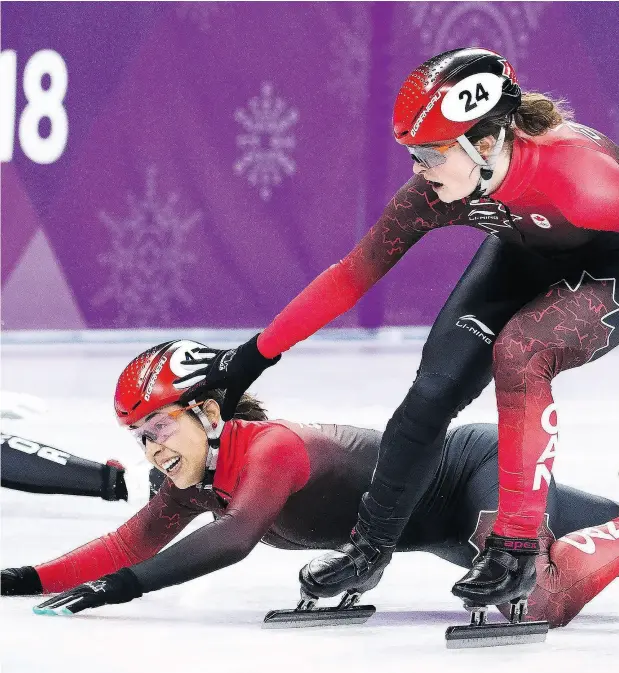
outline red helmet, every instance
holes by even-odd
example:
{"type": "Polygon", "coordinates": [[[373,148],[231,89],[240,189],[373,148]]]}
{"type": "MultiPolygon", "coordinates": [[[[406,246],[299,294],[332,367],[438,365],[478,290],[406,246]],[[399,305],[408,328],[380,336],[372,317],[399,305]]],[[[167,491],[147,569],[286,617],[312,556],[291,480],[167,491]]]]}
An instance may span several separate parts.
{"type": "Polygon", "coordinates": [[[494,52],[479,48],[465,48],[442,53],[425,62],[411,73],[402,86],[396,99],[393,118],[394,135],[398,143],[406,145],[438,144],[454,141],[462,136],[484,118],[502,116],[506,118],[520,105],[521,93],[513,68],[507,60],[494,52]]]}
{"type": "Polygon", "coordinates": [[[173,384],[175,380],[192,372],[191,368],[181,364],[182,360],[190,360],[196,356],[198,349],[204,348],[203,344],[187,340],[180,340],[163,343],[148,350],[133,359],[120,375],[115,392],[114,405],[116,414],[120,423],[127,426],[135,424],[137,421],[163,406],[177,402],[186,389],[197,382],[199,378],[193,379],[183,383],[179,388],[173,384]]]}

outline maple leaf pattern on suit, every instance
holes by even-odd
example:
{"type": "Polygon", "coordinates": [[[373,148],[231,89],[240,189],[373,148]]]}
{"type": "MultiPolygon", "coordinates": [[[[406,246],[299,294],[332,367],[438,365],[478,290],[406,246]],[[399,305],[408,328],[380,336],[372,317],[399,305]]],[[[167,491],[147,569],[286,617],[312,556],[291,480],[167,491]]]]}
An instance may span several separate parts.
{"type": "Polygon", "coordinates": [[[574,288],[565,280],[553,285],[544,296],[537,299],[514,316],[500,334],[495,345],[495,353],[500,352],[503,374],[511,378],[508,386],[512,391],[524,389],[526,372],[530,367],[531,355],[546,350],[552,350],[557,354],[547,375],[551,378],[561,371],[578,366],[589,361],[608,347],[611,335],[615,328],[609,319],[619,317],[619,304],[615,298],[615,279],[595,279],[585,271],[574,288]],[[504,366],[511,361],[513,367],[504,366]]]}
{"type": "Polygon", "coordinates": [[[428,232],[448,223],[445,213],[457,210],[457,206],[441,203],[427,181],[415,176],[400,189],[387,204],[381,217],[343,261],[344,265],[349,265],[352,272],[364,288],[368,289],[394,266],[410,248],[428,232]]]}

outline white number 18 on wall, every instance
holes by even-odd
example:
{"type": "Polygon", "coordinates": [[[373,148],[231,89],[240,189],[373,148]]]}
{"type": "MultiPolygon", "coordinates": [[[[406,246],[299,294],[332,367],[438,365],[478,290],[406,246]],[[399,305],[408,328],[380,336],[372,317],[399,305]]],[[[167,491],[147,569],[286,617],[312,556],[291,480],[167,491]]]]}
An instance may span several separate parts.
{"type": "MultiPolygon", "coordinates": [[[[62,155],[68,141],[68,117],[63,103],[68,84],[68,72],[64,59],[54,50],[40,50],[32,55],[26,64],[23,77],[23,88],[27,103],[20,115],[18,129],[19,142],[23,152],[29,159],[38,164],[49,164],[55,161],[62,155]],[[40,121],[44,118],[49,118],[51,129],[48,137],[41,137],[39,130],[40,121]],[[49,78],[49,87],[43,88],[43,78],[46,74],[49,78]]],[[[0,161],[5,162],[11,161],[14,152],[16,116],[17,56],[15,50],[5,50],[0,53],[0,144],[0,161]]]]}

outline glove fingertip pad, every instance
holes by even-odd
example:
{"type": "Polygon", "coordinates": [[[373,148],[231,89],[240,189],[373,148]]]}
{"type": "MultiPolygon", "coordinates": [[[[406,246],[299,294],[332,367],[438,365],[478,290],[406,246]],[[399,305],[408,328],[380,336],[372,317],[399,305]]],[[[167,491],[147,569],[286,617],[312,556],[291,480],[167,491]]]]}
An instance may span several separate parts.
{"type": "Polygon", "coordinates": [[[53,609],[51,608],[43,608],[35,606],[33,609],[34,614],[38,615],[49,616],[57,616],[61,615],[66,616],[71,616],[74,614],[66,608],[53,609]]]}

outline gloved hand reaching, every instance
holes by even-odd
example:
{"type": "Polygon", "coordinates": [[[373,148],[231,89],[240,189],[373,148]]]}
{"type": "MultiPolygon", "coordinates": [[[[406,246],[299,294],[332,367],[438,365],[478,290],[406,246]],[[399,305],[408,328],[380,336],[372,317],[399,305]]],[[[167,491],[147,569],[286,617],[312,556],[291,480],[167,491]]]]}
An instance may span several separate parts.
{"type": "Polygon", "coordinates": [[[181,364],[186,367],[190,367],[195,370],[174,382],[175,386],[185,383],[191,385],[179,400],[183,404],[188,404],[200,393],[216,389],[225,389],[226,391],[221,411],[222,420],[227,421],[231,419],[243,394],[265,369],[277,363],[281,357],[281,354],[272,359],[266,358],[260,353],[257,346],[258,334],[246,343],[236,348],[228,350],[220,350],[209,348],[203,348],[196,351],[205,357],[198,359],[185,360],[181,364]],[[191,381],[197,378],[201,379],[192,385],[191,381]]]}
{"type": "Polygon", "coordinates": [[[45,615],[69,615],[78,613],[86,609],[98,607],[108,604],[118,604],[131,601],[142,596],[142,589],[136,575],[128,568],[124,568],[114,573],[106,575],[97,580],[87,582],[55,596],[33,608],[34,614],[45,615]]]}

